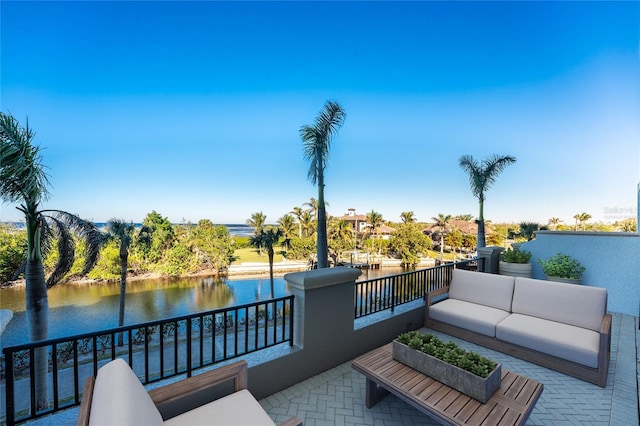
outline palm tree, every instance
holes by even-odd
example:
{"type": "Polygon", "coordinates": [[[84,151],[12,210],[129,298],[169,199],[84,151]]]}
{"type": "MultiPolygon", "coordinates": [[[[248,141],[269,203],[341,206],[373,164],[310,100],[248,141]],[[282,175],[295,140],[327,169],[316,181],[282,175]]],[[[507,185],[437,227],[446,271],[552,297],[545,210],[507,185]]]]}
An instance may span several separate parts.
{"type": "MultiPolygon", "coordinates": [[[[256,236],[260,234],[264,227],[266,219],[266,215],[261,211],[260,212],[256,212],[252,214],[250,218],[246,220],[246,225],[254,228],[254,235],[256,236]]],[[[262,255],[262,246],[256,246],[259,250],[259,255],[262,255]]]]}
{"type": "MultiPolygon", "coordinates": [[[[313,215],[311,216],[317,217],[318,211],[318,201],[313,197],[311,197],[309,202],[304,203],[303,206],[309,206],[308,211],[313,215]]],[[[331,205],[329,203],[325,201],[324,205],[327,207],[331,205]]]]}
{"type": "MultiPolygon", "coordinates": [[[[26,309],[30,341],[36,341],[48,339],[48,299],[47,290],[59,282],[71,269],[75,256],[75,244],[71,234],[75,234],[86,241],[85,264],[81,274],[87,274],[98,260],[100,246],[102,242],[102,235],[94,224],[64,211],[40,209],[40,203],[48,198],[48,179],[41,162],[40,147],[33,144],[34,133],[28,126],[22,127],[11,115],[0,112],[0,196],[4,201],[12,203],[21,203],[17,209],[24,213],[27,232],[27,248],[25,268],[26,288],[26,309]],[[52,248],[52,243],[56,237],[59,255],[57,263],[46,281],[42,259],[52,248]]],[[[33,366],[35,370],[35,394],[37,409],[48,408],[47,382],[48,357],[46,348],[36,349],[33,366]]]]}
{"type": "Polygon", "coordinates": [[[301,227],[302,231],[302,235],[307,238],[312,236],[316,230],[315,226],[316,226],[314,219],[310,212],[308,210],[304,210],[299,220],[299,223],[301,227]]]}
{"type": "Polygon", "coordinates": [[[577,227],[578,221],[582,227],[582,231],[586,229],[585,222],[586,222],[593,217],[592,216],[586,212],[582,212],[582,213],[574,215],[574,217],[576,220],[576,229],[577,231],[577,227]]]}
{"type": "Polygon", "coordinates": [[[273,271],[274,251],[274,247],[279,241],[283,234],[282,230],[279,228],[268,228],[270,229],[260,231],[260,233],[250,238],[250,244],[255,247],[264,247],[267,251],[269,262],[270,283],[271,293],[271,298],[274,298],[274,284],[273,271]]]}
{"type": "Polygon", "coordinates": [[[404,223],[415,223],[416,221],[415,215],[413,211],[408,211],[406,212],[402,212],[400,215],[403,224],[404,223]]]}
{"type": "Polygon", "coordinates": [[[350,223],[343,219],[334,219],[331,223],[331,228],[330,233],[331,238],[338,240],[351,241],[353,238],[353,232],[354,232],[350,223]]]}
{"type": "Polygon", "coordinates": [[[293,209],[290,213],[294,214],[297,220],[298,224],[298,234],[299,238],[302,238],[302,231],[301,218],[305,210],[298,206],[295,207],[293,207],[293,209]]]}
{"type": "Polygon", "coordinates": [[[552,229],[557,229],[558,226],[562,220],[556,217],[553,217],[548,220],[549,227],[550,226],[554,228],[552,229]]]}
{"type": "Polygon", "coordinates": [[[328,264],[328,252],[326,210],[324,195],[324,172],[328,162],[330,146],[331,141],[343,123],[346,115],[341,106],[336,102],[328,101],[316,119],[314,125],[303,125],[300,130],[300,135],[304,145],[304,158],[310,161],[310,167],[308,173],[309,180],[318,187],[317,212],[317,248],[318,268],[326,268],[328,264]]]}
{"type": "Polygon", "coordinates": [[[449,223],[453,216],[449,215],[445,215],[439,212],[438,217],[432,217],[432,219],[435,223],[431,228],[438,228],[440,236],[440,262],[444,261],[443,260],[444,244],[444,236],[448,231],[450,227],[449,223]]]}
{"type": "Polygon", "coordinates": [[[468,173],[472,193],[479,201],[478,231],[477,246],[478,248],[486,246],[485,237],[485,224],[483,211],[485,198],[485,193],[495,181],[500,173],[509,165],[516,162],[516,157],[494,155],[485,159],[480,163],[470,155],[465,155],[459,158],[459,166],[468,173]]]}
{"type": "Polygon", "coordinates": [[[375,241],[375,232],[380,226],[384,224],[383,216],[377,212],[372,209],[366,216],[371,236],[375,241]]]}
{"type": "MultiPolygon", "coordinates": [[[[107,225],[107,241],[113,240],[119,248],[120,272],[120,288],[119,309],[118,326],[124,326],[125,302],[128,264],[129,248],[132,242],[132,238],[135,227],[132,223],[127,223],[119,219],[111,219],[107,225]]],[[[118,345],[123,346],[123,333],[118,334],[118,345]]]]}
{"type": "Polygon", "coordinates": [[[296,223],[294,217],[289,214],[285,214],[277,221],[279,229],[282,230],[283,235],[284,239],[283,245],[285,246],[285,249],[288,249],[291,239],[295,234],[296,223]]]}

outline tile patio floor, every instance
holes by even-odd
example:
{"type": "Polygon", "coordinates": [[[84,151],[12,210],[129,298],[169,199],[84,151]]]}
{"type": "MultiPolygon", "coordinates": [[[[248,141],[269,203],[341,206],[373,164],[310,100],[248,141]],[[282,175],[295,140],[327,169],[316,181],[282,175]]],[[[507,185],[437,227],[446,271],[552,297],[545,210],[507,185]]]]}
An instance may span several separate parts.
{"type": "MultiPolygon", "coordinates": [[[[456,341],[462,347],[476,351],[501,363],[504,367],[544,383],[544,390],[526,425],[586,425],[639,426],[638,395],[638,386],[640,379],[640,360],[638,350],[640,343],[638,317],[614,314],[612,325],[612,348],[609,374],[606,389],[506,355],[437,332],[429,331],[447,339],[456,341]]],[[[394,396],[390,394],[371,409],[365,407],[365,378],[350,367],[351,363],[347,362],[259,401],[275,422],[284,420],[294,415],[299,416],[306,426],[333,425],[437,425],[433,420],[394,396]]],[[[75,424],[78,409],[74,408],[49,417],[38,419],[27,424],[75,424]]]]}

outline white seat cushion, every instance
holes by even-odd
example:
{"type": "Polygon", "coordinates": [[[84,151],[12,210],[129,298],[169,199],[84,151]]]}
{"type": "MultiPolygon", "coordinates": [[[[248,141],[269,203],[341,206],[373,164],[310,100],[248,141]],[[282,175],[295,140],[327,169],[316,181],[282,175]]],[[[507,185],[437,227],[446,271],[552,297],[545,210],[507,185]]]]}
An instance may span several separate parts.
{"type": "Polygon", "coordinates": [[[506,311],[483,305],[468,302],[456,299],[446,299],[429,307],[429,318],[492,337],[496,336],[496,325],[507,317],[510,313],[506,311]]]}
{"type": "Polygon", "coordinates": [[[520,314],[511,314],[496,326],[496,335],[498,339],[581,364],[593,368],[598,368],[599,333],[588,329],[520,314]]]}
{"type": "Polygon", "coordinates": [[[589,329],[599,332],[603,318],[606,313],[607,305],[607,291],[603,288],[561,283],[517,277],[515,281],[515,286],[512,307],[512,312],[527,315],[589,329]]]}
{"type": "Polygon", "coordinates": [[[206,424],[211,425],[236,426],[274,426],[275,424],[249,391],[245,389],[224,397],[175,417],[167,420],[164,425],[202,425],[206,424]]]}
{"type": "Polygon", "coordinates": [[[163,420],[159,412],[138,378],[124,360],[118,358],[100,368],[97,375],[92,398],[89,425],[122,426],[134,426],[163,425],[163,420]]]}
{"type": "Polygon", "coordinates": [[[449,290],[449,298],[478,304],[506,311],[511,312],[511,306],[515,279],[514,277],[454,269],[452,279],[449,290]]]}

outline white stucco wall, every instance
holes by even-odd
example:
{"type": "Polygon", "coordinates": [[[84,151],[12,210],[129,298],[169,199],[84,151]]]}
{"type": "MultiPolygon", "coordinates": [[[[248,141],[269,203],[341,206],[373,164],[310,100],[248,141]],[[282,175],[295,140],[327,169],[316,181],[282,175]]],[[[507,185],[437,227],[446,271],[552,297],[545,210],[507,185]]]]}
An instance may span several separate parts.
{"type": "Polygon", "coordinates": [[[582,284],[591,286],[607,288],[608,292],[608,311],[636,316],[640,316],[640,235],[636,233],[574,232],[550,231],[537,231],[535,240],[523,243],[521,249],[532,252],[533,278],[544,279],[545,276],[538,261],[539,258],[546,259],[560,252],[575,258],[585,266],[586,270],[582,278],[582,284]]]}

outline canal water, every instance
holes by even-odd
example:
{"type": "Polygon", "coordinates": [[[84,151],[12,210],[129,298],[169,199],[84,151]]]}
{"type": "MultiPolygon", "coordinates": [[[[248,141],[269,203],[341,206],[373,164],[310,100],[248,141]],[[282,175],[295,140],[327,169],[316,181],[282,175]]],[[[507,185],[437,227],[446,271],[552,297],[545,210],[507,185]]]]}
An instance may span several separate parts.
{"type": "MultiPolygon", "coordinates": [[[[232,279],[217,277],[196,277],[198,278],[154,279],[128,282],[125,307],[125,325],[133,324],[168,318],[270,299],[270,278],[232,279]]],[[[49,338],[55,338],[117,327],[119,306],[119,283],[80,284],[59,284],[48,291],[49,307],[49,338]]],[[[29,342],[25,309],[25,287],[0,289],[0,309],[10,309],[13,313],[13,318],[0,337],[0,348],[29,342]]],[[[380,270],[363,271],[360,280],[401,273],[402,268],[385,268],[380,270]]],[[[283,277],[274,277],[274,297],[281,297],[291,294],[283,277]]]]}

